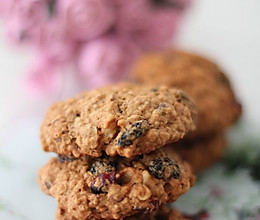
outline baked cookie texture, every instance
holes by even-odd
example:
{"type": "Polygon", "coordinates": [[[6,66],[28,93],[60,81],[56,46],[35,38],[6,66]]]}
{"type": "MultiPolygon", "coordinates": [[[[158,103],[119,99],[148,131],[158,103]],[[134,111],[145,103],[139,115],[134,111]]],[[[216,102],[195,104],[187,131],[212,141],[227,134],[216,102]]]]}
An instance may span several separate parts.
{"type": "MultiPolygon", "coordinates": [[[[163,207],[159,207],[159,209],[150,213],[144,214],[139,214],[132,216],[124,218],[124,220],[185,220],[185,219],[179,211],[173,208],[171,208],[167,206],[161,206],[163,207]]],[[[59,220],[88,220],[86,219],[79,219],[69,216],[65,209],[59,208],[56,214],[56,219],[59,220]]],[[[90,220],[96,220],[98,219],[93,218],[90,220]]]]}
{"type": "Polygon", "coordinates": [[[65,215],[77,220],[86,219],[120,219],[140,213],[156,211],[162,205],[175,201],[179,196],[183,194],[194,184],[195,179],[188,164],[182,161],[176,153],[175,154],[170,146],[144,155],[134,157],[130,159],[121,157],[109,157],[105,155],[100,158],[95,158],[87,156],[78,159],[61,156],[52,159],[43,167],[39,170],[39,184],[44,192],[57,200],[59,207],[57,214],[58,219],[65,219],[65,215]]]}
{"type": "Polygon", "coordinates": [[[225,136],[222,131],[221,133],[214,134],[207,137],[206,137],[191,141],[186,139],[179,142],[175,144],[170,145],[183,159],[189,163],[192,169],[192,171],[196,173],[201,171],[209,167],[221,159],[226,148],[226,140],[225,136]]]}
{"type": "Polygon", "coordinates": [[[129,158],[133,156],[148,153],[169,143],[175,142],[182,138],[187,133],[194,130],[196,121],[197,112],[194,104],[185,93],[180,90],[163,86],[156,87],[127,84],[122,84],[98,89],[80,94],[75,98],[54,104],[46,113],[46,117],[42,124],[40,134],[42,144],[44,151],[49,151],[64,155],[78,157],[89,155],[95,157],[100,157],[104,151],[108,156],[114,156],[118,155],[129,158]]]}
{"type": "Polygon", "coordinates": [[[165,85],[174,87],[184,90],[195,102],[198,109],[198,120],[197,129],[188,136],[192,138],[200,136],[204,136],[213,133],[219,132],[230,125],[240,117],[241,113],[241,106],[236,99],[229,80],[216,64],[205,58],[196,55],[178,51],[169,50],[164,52],[147,54],[140,59],[133,71],[133,77],[136,82],[157,86],[158,85],[165,85]]]}

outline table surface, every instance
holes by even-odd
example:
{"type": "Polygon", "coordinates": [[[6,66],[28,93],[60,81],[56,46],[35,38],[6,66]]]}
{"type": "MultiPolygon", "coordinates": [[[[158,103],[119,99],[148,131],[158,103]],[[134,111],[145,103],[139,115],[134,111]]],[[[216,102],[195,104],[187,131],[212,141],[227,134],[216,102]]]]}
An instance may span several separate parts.
{"type": "MultiPolygon", "coordinates": [[[[9,45],[4,37],[4,26],[0,24],[0,63],[1,67],[0,80],[0,162],[0,219],[11,220],[23,219],[38,220],[53,220],[57,202],[41,193],[37,185],[37,169],[46,162],[53,154],[42,153],[38,136],[40,123],[47,106],[57,98],[43,102],[36,102],[28,98],[21,90],[20,82],[23,76],[20,70],[25,70],[32,56],[28,51],[18,50],[9,45]]],[[[253,137],[257,139],[260,129],[260,119],[259,115],[260,105],[260,91],[258,83],[260,79],[260,0],[196,0],[194,6],[189,11],[177,38],[177,47],[205,55],[215,60],[228,74],[231,79],[235,90],[244,107],[244,117],[239,129],[242,135],[233,134],[236,130],[231,131],[230,139],[231,143],[238,143],[242,138],[249,139],[253,137]]],[[[224,164],[219,164],[202,174],[198,185],[194,188],[177,203],[177,207],[186,212],[198,212],[205,208],[210,214],[212,219],[251,219],[244,216],[253,216],[255,212],[259,212],[260,202],[259,182],[252,179],[248,170],[235,170],[230,176],[224,173],[225,168],[224,164]],[[210,197],[212,190],[222,191],[222,196],[210,197]]],[[[69,92],[64,92],[63,97],[68,96],[69,92]]]]}

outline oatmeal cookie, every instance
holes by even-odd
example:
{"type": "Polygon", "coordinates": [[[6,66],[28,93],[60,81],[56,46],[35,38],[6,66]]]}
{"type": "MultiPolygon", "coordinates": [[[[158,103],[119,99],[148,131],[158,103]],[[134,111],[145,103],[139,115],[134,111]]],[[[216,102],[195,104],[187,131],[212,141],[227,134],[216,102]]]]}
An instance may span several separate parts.
{"type": "MultiPolygon", "coordinates": [[[[139,214],[132,216],[124,218],[124,220],[185,220],[185,219],[179,211],[173,208],[171,208],[167,206],[160,206],[159,209],[150,213],[144,214],[139,214]]],[[[87,218],[79,219],[69,216],[65,209],[63,209],[59,207],[57,212],[56,215],[56,219],[59,220],[88,220],[86,219],[87,218]]],[[[90,220],[98,220],[94,218],[93,218],[90,220]]]]}
{"type": "Polygon", "coordinates": [[[178,197],[186,192],[194,183],[194,177],[188,164],[180,160],[178,155],[172,152],[171,146],[168,152],[168,148],[159,149],[148,154],[134,157],[130,159],[122,157],[109,157],[105,155],[100,158],[96,158],[88,156],[82,157],[78,159],[61,156],[57,158],[53,158],[43,167],[39,170],[39,184],[45,193],[55,198],[60,206],[71,218],[80,219],[120,219],[140,213],[151,212],[158,209],[159,206],[175,201],[178,197]]]}
{"type": "Polygon", "coordinates": [[[78,158],[85,155],[89,155],[95,157],[100,157],[104,151],[107,155],[114,156],[119,155],[129,158],[132,156],[148,153],[168,143],[175,142],[182,138],[188,132],[194,129],[197,114],[195,105],[182,91],[173,88],[161,87],[140,86],[129,84],[119,84],[121,85],[110,86],[86,92],[77,96],[76,98],[56,103],[47,112],[46,117],[41,127],[41,141],[44,150],[68,156],[73,156],[78,158]]]}
{"type": "Polygon", "coordinates": [[[192,137],[204,136],[213,133],[219,132],[230,125],[239,118],[241,111],[241,106],[236,99],[229,80],[216,64],[202,57],[187,53],[170,50],[163,53],[153,53],[145,55],[137,64],[133,72],[133,77],[136,82],[152,85],[164,85],[176,87],[186,92],[196,103],[198,110],[198,120],[197,129],[189,136],[192,137]]]}
{"type": "Polygon", "coordinates": [[[194,172],[198,172],[203,170],[207,168],[216,162],[221,159],[226,148],[226,139],[224,134],[223,133],[220,133],[212,135],[192,141],[188,140],[183,140],[175,144],[171,145],[176,152],[186,161],[190,164],[191,167],[194,172]]]}

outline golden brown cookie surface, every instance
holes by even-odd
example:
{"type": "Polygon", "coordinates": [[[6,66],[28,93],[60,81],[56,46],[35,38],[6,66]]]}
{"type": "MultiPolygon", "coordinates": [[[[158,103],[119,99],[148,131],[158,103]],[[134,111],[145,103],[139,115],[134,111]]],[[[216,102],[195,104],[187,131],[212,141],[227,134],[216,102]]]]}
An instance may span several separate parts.
{"type": "Polygon", "coordinates": [[[196,103],[198,110],[198,122],[196,131],[191,134],[192,137],[202,136],[220,131],[234,122],[241,115],[241,106],[237,101],[232,90],[230,82],[216,64],[202,57],[182,52],[170,51],[159,53],[148,54],[141,58],[134,71],[134,77],[137,82],[145,84],[156,85],[165,85],[179,88],[186,92],[196,103]]]}
{"type": "Polygon", "coordinates": [[[145,212],[150,212],[157,209],[161,205],[175,201],[181,195],[187,191],[194,183],[194,178],[187,163],[180,160],[177,154],[173,153],[164,148],[142,156],[137,156],[130,159],[119,157],[104,157],[100,158],[84,157],[78,159],[61,156],[51,159],[39,172],[39,183],[43,191],[57,200],[60,207],[71,217],[78,219],[104,218],[105,219],[121,219],[125,217],[145,212]]]}
{"type": "MultiPolygon", "coordinates": [[[[161,206],[163,207],[159,207],[159,209],[150,213],[144,214],[139,214],[132,216],[124,218],[124,220],[185,220],[185,219],[179,211],[175,209],[171,208],[167,206],[161,206]]],[[[77,219],[68,215],[68,214],[65,209],[59,208],[56,215],[57,220],[88,220],[86,219],[77,219]]],[[[98,220],[94,218],[93,218],[90,220],[98,220]]]]}
{"type": "Polygon", "coordinates": [[[197,140],[189,141],[191,140],[184,140],[172,145],[171,145],[176,152],[178,152],[179,155],[183,157],[183,159],[189,163],[191,167],[194,172],[198,172],[203,170],[207,168],[216,162],[221,159],[226,148],[226,139],[224,134],[223,133],[219,133],[217,134],[211,135],[207,137],[201,138],[197,140]]]}
{"type": "Polygon", "coordinates": [[[195,128],[196,108],[192,101],[181,91],[173,88],[161,87],[156,88],[127,84],[122,84],[89,91],[79,95],[75,98],[54,104],[47,112],[46,117],[41,128],[41,141],[44,150],[53,152],[64,155],[78,157],[86,155],[97,157],[101,156],[103,152],[111,156],[121,155],[128,158],[132,156],[150,152],[168,143],[175,142],[182,138],[185,134],[195,128]]]}

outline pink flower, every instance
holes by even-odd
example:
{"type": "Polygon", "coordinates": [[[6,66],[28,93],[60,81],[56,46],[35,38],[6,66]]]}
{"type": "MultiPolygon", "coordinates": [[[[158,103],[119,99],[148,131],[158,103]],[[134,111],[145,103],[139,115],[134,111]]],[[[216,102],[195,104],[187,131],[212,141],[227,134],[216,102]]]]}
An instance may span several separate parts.
{"type": "Polygon", "coordinates": [[[65,27],[70,35],[74,38],[78,40],[87,40],[92,39],[103,34],[111,28],[115,22],[116,16],[115,8],[113,4],[113,1],[109,0],[83,0],[79,1],[71,0],[62,0],[58,2],[57,8],[59,15],[63,20],[65,27]]]}
{"type": "Polygon", "coordinates": [[[8,11],[9,11],[10,3],[12,1],[8,0],[0,0],[0,17],[1,17],[5,18],[8,11]]]}
{"type": "Polygon", "coordinates": [[[19,43],[25,40],[33,40],[34,36],[38,32],[40,25],[44,23],[48,18],[48,11],[46,1],[34,0],[10,0],[8,7],[5,12],[6,16],[7,24],[7,33],[10,40],[16,43],[19,43]]]}
{"type": "Polygon", "coordinates": [[[76,42],[68,38],[65,31],[60,24],[59,20],[55,20],[50,21],[41,27],[39,36],[38,47],[42,56],[46,57],[53,62],[61,63],[62,62],[67,62],[73,59],[75,55],[75,53],[77,46],[76,42]]]}
{"type": "Polygon", "coordinates": [[[179,0],[177,1],[169,0],[167,4],[162,1],[154,1],[154,3],[150,0],[134,0],[123,2],[118,0],[119,16],[117,24],[117,28],[118,32],[125,35],[129,35],[142,47],[146,50],[154,50],[161,49],[170,44],[172,40],[177,28],[179,23],[179,19],[183,11],[184,6],[186,6],[186,0],[179,0]]]}
{"type": "Polygon", "coordinates": [[[25,90],[33,97],[43,97],[58,91],[61,87],[62,81],[61,73],[58,65],[49,61],[49,60],[41,56],[36,59],[36,60],[34,64],[28,72],[27,77],[26,77],[24,82],[25,90]]]}
{"type": "Polygon", "coordinates": [[[167,47],[171,44],[178,29],[178,26],[180,22],[180,17],[178,13],[176,13],[169,8],[163,8],[165,9],[155,10],[152,14],[154,15],[150,17],[149,24],[149,25],[138,32],[133,34],[132,37],[143,49],[147,51],[164,49],[167,47]]]}
{"type": "Polygon", "coordinates": [[[120,32],[127,33],[137,33],[142,30],[148,26],[149,26],[149,21],[151,17],[152,17],[150,13],[151,5],[151,1],[149,0],[135,0],[125,1],[117,0],[118,6],[118,11],[117,28],[120,32]]]}
{"type": "Polygon", "coordinates": [[[79,55],[78,63],[78,67],[80,75],[90,87],[98,87],[102,85],[111,83],[119,81],[125,79],[131,68],[134,63],[140,54],[140,50],[135,43],[128,39],[113,35],[109,35],[92,41],[83,45],[79,55]]]}

